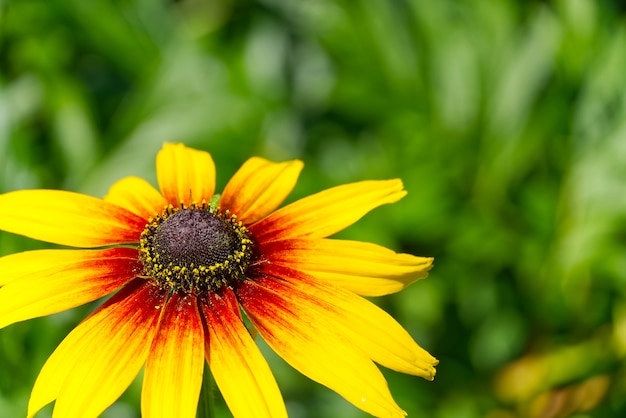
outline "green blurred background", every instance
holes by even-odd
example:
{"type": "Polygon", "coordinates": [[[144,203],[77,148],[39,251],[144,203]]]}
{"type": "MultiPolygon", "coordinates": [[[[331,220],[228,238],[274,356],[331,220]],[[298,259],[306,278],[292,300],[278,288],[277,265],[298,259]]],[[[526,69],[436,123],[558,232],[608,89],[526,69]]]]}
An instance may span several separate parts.
{"type": "MultiPolygon", "coordinates": [[[[24,188],[60,188],[102,196],[113,182],[129,174],[155,181],[154,156],[164,141],[180,142],[212,152],[218,167],[218,190],[248,156],[259,155],[275,160],[302,158],[306,168],[290,200],[348,181],[402,177],[409,195],[399,203],[378,209],[339,236],[376,242],[400,251],[437,258],[430,277],[395,295],[376,299],[426,348],[441,361],[435,382],[385,371],[393,394],[410,417],[479,418],[626,417],[626,163],[626,13],[620,1],[406,0],[268,0],[253,2],[234,0],[92,0],[0,0],[0,192],[24,188]]],[[[10,326],[0,331],[0,418],[23,417],[31,387],[43,362],[64,337],[95,305],[10,326]]],[[[293,418],[366,416],[333,393],[298,374],[264,347],[293,418]]],[[[102,417],[139,418],[139,380],[102,417]]],[[[0,255],[47,245],[5,233],[0,234],[0,255]]],[[[50,417],[50,406],[37,417],[50,417]]]]}

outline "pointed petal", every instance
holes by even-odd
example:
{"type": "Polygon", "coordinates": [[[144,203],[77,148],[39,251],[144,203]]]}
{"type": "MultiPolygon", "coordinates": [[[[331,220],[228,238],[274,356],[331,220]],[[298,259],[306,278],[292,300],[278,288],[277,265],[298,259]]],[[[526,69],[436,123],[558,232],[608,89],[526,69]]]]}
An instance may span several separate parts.
{"type": "Polygon", "coordinates": [[[71,249],[37,250],[20,252],[0,257],[0,287],[16,279],[22,278],[24,276],[32,276],[40,274],[48,274],[66,269],[71,270],[78,267],[84,262],[88,264],[99,260],[103,262],[110,258],[115,259],[137,259],[138,255],[137,250],[129,248],[112,248],[104,250],[81,250],[71,249]]]}
{"type": "Polygon", "coordinates": [[[0,270],[8,281],[0,290],[0,329],[13,323],[62,311],[90,302],[113,292],[137,276],[141,268],[137,260],[137,250],[132,248],[112,248],[103,250],[39,250],[20,253],[0,258],[0,270]]]}
{"type": "Polygon", "coordinates": [[[279,206],[293,189],[303,166],[301,161],[296,160],[280,163],[275,163],[256,156],[246,161],[243,165],[234,175],[226,186],[220,200],[220,207],[224,210],[229,209],[238,219],[247,225],[251,224],[269,214],[279,206]]]}
{"type": "Polygon", "coordinates": [[[57,348],[45,364],[36,381],[29,403],[28,418],[32,418],[43,406],[56,399],[53,417],[70,417],[93,418],[98,416],[119,397],[137,375],[145,361],[165,298],[165,294],[144,279],[138,279],[130,283],[72,331],[57,348]]]}
{"type": "Polygon", "coordinates": [[[195,297],[184,297],[174,294],[166,305],[146,363],[141,400],[142,418],[195,418],[201,385],[204,365],[204,335],[203,328],[195,297]]]}
{"type": "Polygon", "coordinates": [[[397,253],[381,246],[364,242],[328,239],[294,239],[261,244],[260,252],[275,264],[296,269],[311,274],[320,280],[346,289],[363,296],[379,296],[398,292],[415,281],[426,277],[432,265],[433,258],[413,256],[409,254],[397,253]]]}
{"type": "Polygon", "coordinates": [[[104,200],[122,207],[138,215],[146,221],[157,213],[161,213],[167,204],[165,198],[151,185],[143,179],[131,176],[122,179],[117,182],[109,189],[109,193],[104,198],[104,200]]]}
{"type": "Polygon", "coordinates": [[[231,412],[235,418],[247,417],[264,418],[274,418],[287,417],[284,403],[280,392],[268,365],[242,322],[237,302],[231,290],[227,289],[223,292],[223,296],[212,294],[208,304],[201,305],[208,326],[209,334],[206,349],[207,359],[218,386],[231,412]]]}
{"type": "Polygon", "coordinates": [[[406,194],[401,181],[396,179],[381,181],[364,181],[335,187],[304,198],[280,209],[253,225],[249,229],[259,242],[267,242],[281,239],[298,238],[323,238],[333,234],[354,223],[371,210],[381,205],[396,202],[406,194]]]}
{"type": "Polygon", "coordinates": [[[371,302],[350,292],[317,280],[309,275],[290,269],[270,264],[265,266],[264,273],[275,278],[280,278],[280,292],[293,303],[299,303],[303,309],[310,309],[326,316],[329,326],[334,326],[337,332],[346,337],[367,354],[369,358],[386,367],[397,371],[422,377],[428,380],[433,380],[436,372],[434,366],[439,362],[425,350],[419,346],[402,326],[386,312],[371,302]]]}
{"type": "Polygon", "coordinates": [[[156,161],[158,182],[162,193],[168,203],[178,207],[182,203],[187,206],[194,202],[199,203],[203,201],[209,202],[215,190],[215,165],[209,153],[186,147],[182,144],[176,144],[166,143],[158,154],[156,161]]]}
{"type": "Polygon", "coordinates": [[[22,235],[35,239],[63,245],[78,247],[93,247],[138,242],[146,223],[143,218],[121,207],[94,197],[72,192],[52,190],[21,190],[0,195],[0,230],[22,235]]]}
{"type": "Polygon", "coordinates": [[[292,292],[290,287],[272,279],[258,279],[258,281],[243,281],[237,293],[240,302],[248,317],[264,339],[279,355],[293,367],[313,380],[328,387],[365,412],[378,417],[401,417],[406,415],[397,405],[389,392],[386,381],[379,370],[358,346],[344,336],[337,333],[334,318],[326,311],[333,308],[298,292],[292,292]]]}

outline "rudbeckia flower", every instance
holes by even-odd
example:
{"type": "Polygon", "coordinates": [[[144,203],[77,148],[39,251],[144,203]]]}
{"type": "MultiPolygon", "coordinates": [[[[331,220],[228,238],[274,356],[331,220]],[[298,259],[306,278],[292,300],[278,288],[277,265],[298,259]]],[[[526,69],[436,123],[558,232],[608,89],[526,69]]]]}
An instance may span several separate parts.
{"type": "Polygon", "coordinates": [[[220,196],[215,194],[215,166],[210,154],[178,144],[166,144],[155,159],[160,192],[138,177],[127,177],[114,184],[103,199],[67,191],[21,190],[0,195],[0,229],[69,248],[28,251],[0,257],[0,327],[69,309],[115,293],[63,340],[44,365],[33,387],[27,414],[32,418],[43,406],[55,401],[53,417],[96,417],[109,407],[144,368],[141,402],[142,417],[195,418],[205,358],[224,400],[235,417],[287,417],[280,390],[252,335],[258,333],[278,355],[303,374],[333,390],[365,412],[378,417],[400,417],[406,415],[393,399],[378,365],[431,380],[437,360],[420,347],[391,316],[363,297],[391,294],[426,276],[433,259],[398,253],[374,244],[326,238],[350,225],[377,206],[398,201],[406,193],[400,180],[366,181],[334,187],[277,209],[294,187],[303,164],[299,161],[276,163],[254,157],[245,162],[228,183],[220,196]]]}

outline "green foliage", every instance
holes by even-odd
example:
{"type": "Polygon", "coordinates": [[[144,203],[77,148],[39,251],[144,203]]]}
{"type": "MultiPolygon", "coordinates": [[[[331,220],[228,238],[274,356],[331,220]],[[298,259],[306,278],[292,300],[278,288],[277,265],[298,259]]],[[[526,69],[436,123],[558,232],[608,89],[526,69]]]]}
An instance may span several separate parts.
{"type": "MultiPolygon", "coordinates": [[[[382,243],[394,249],[437,258],[430,277],[398,294],[378,299],[441,362],[435,383],[385,371],[396,400],[412,417],[467,418],[594,416],[619,417],[626,413],[626,330],[626,164],[626,25],[618,2],[585,0],[528,1],[498,0],[383,1],[273,0],[262,1],[6,0],[0,3],[0,191],[28,188],[61,188],[102,196],[112,182],[130,174],[154,180],[154,156],[164,141],[179,142],[211,151],[218,166],[218,191],[245,158],[256,154],[275,160],[301,158],[306,168],[291,200],[340,183],[372,178],[402,177],[409,195],[398,204],[377,210],[339,236],[382,243]],[[551,415],[542,405],[561,394],[571,396],[551,415]]],[[[38,369],[61,339],[92,307],[85,307],[0,330],[0,418],[22,416],[38,369]]],[[[295,373],[264,346],[293,417],[359,417],[364,415],[334,394],[295,373]]],[[[138,417],[139,385],[135,383],[105,417],[138,417]]],[[[0,255],[42,245],[9,234],[0,234],[0,255]]]]}

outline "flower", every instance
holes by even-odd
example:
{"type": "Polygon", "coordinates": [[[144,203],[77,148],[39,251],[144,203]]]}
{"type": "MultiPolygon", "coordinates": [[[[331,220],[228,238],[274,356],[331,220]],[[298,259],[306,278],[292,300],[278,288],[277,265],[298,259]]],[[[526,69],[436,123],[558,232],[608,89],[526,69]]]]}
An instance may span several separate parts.
{"type": "Polygon", "coordinates": [[[29,251],[0,257],[0,327],[69,309],[117,292],[79,325],[58,346],[43,367],[35,383],[28,407],[28,418],[54,400],[54,417],[96,417],[117,399],[145,365],[141,401],[142,417],[195,417],[205,358],[226,403],[235,417],[286,417],[286,410],[275,379],[246,326],[247,321],[284,360],[305,375],[335,391],[357,407],[375,416],[397,417],[406,415],[392,398],[384,378],[376,364],[433,380],[437,360],[420,347],[390,315],[362,297],[390,294],[427,275],[433,259],[397,253],[374,244],[326,238],[348,226],[379,205],[395,202],[406,194],[400,180],[364,181],[331,188],[277,209],[295,185],[303,164],[299,161],[275,163],[253,156],[235,173],[220,196],[215,194],[215,167],[210,154],[178,144],[165,144],[155,159],[160,192],[138,177],[127,177],[114,184],[104,199],[66,191],[24,190],[0,194],[0,230],[77,249],[53,249],[29,251]]]}

